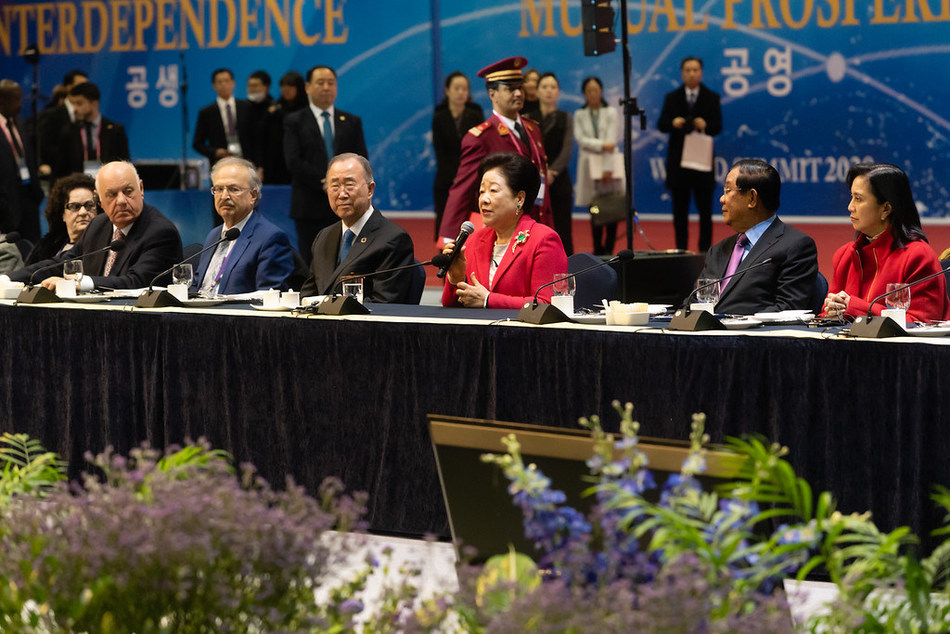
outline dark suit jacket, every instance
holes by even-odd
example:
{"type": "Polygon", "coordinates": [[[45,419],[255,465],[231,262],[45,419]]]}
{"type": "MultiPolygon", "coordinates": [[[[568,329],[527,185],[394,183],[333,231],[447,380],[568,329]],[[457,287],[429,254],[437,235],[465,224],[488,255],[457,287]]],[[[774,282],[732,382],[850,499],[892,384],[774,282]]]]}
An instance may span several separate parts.
{"type": "Polygon", "coordinates": [[[82,257],[84,274],[92,279],[96,288],[103,286],[109,288],[140,288],[148,286],[156,275],[171,267],[182,259],[182,245],[178,231],[174,224],[153,207],[146,204],[125,238],[127,246],[118,253],[110,275],[106,277],[102,275],[109,252],[95,253],[111,243],[114,228],[106,213],[98,214],[90,223],[81,238],[69,252],[18,270],[10,274],[10,280],[28,282],[32,273],[48,267],[37,275],[34,282],[62,274],[62,266],[53,266],[67,259],[82,257]]]}
{"type": "MultiPolygon", "coordinates": [[[[342,239],[342,221],[338,222],[320,231],[313,243],[311,273],[301,289],[301,296],[326,295],[340,291],[340,278],[345,275],[364,274],[408,265],[414,263],[414,252],[411,238],[407,232],[398,225],[386,218],[376,209],[356,238],[345,259],[340,264],[336,262],[342,239]]],[[[364,301],[383,303],[412,303],[409,299],[414,269],[400,271],[364,280],[364,301]]]]}
{"type": "Polygon", "coordinates": [[[436,157],[436,173],[433,187],[436,192],[444,192],[443,199],[447,196],[459,166],[461,151],[461,141],[468,130],[485,120],[482,108],[474,103],[468,103],[460,116],[460,131],[456,128],[455,121],[448,106],[444,104],[440,104],[435,108],[432,120],[432,140],[436,157]]]}
{"type": "Polygon", "coordinates": [[[682,186],[681,181],[684,177],[684,172],[688,172],[688,177],[708,180],[707,186],[714,186],[714,171],[708,173],[682,169],[680,165],[685,136],[693,131],[693,119],[698,117],[705,119],[707,126],[704,133],[713,136],[718,135],[722,130],[722,118],[719,95],[704,85],[700,84],[698,97],[691,111],[686,96],[686,89],[683,85],[666,95],[661,113],[657,123],[658,129],[669,134],[666,168],[667,173],[666,182],[668,189],[682,186]],[[683,128],[673,129],[672,122],[675,117],[683,117],[687,120],[683,128]]]}
{"type": "Polygon", "coordinates": [[[61,104],[48,110],[42,111],[39,115],[39,119],[37,128],[40,144],[39,163],[49,165],[56,172],[56,164],[59,159],[59,142],[64,130],[72,124],[66,104],[61,104]]]}
{"type": "MultiPolygon", "coordinates": [[[[218,290],[224,294],[242,293],[273,288],[284,290],[289,288],[287,280],[294,271],[294,261],[292,248],[287,235],[258,211],[251,215],[234,245],[225,265],[218,290]]],[[[200,288],[216,249],[210,249],[201,255],[194,277],[194,288],[200,288]]],[[[203,245],[207,248],[220,239],[222,229],[218,227],[210,231],[203,245]]]]}
{"type": "MultiPolygon", "coordinates": [[[[291,204],[290,217],[294,219],[316,221],[328,226],[336,222],[336,217],[331,210],[324,184],[329,159],[326,155],[322,134],[309,104],[300,110],[287,114],[284,120],[284,148],[285,160],[292,176],[291,204]]],[[[350,152],[369,158],[360,117],[335,108],[334,113],[334,155],[350,152]]]]}
{"type": "MultiPolygon", "coordinates": [[[[199,111],[195,128],[193,147],[199,153],[208,158],[211,166],[218,160],[215,155],[216,149],[227,149],[228,145],[225,125],[216,101],[199,111]]],[[[245,100],[235,99],[235,113],[238,138],[242,149],[243,157],[256,163],[257,154],[253,126],[254,117],[251,103],[245,100]]]]}
{"type": "MultiPolygon", "coordinates": [[[[818,270],[816,245],[812,238],[776,218],[739,265],[739,271],[772,257],[772,262],[732,277],[726,286],[716,307],[717,312],[731,314],[749,315],[759,312],[773,312],[787,310],[812,308],[818,270]]],[[[738,237],[737,233],[712,246],[707,253],[705,265],[699,277],[718,278],[724,275],[738,237]]]]}
{"type": "MultiPolygon", "coordinates": [[[[59,138],[60,156],[52,166],[53,170],[53,180],[77,172],[83,172],[84,150],[81,130],[82,124],[78,122],[62,129],[59,138]]],[[[102,116],[99,132],[99,144],[100,162],[104,164],[118,160],[130,160],[129,142],[123,125],[102,116]]]]}
{"type": "Polygon", "coordinates": [[[23,145],[25,160],[31,176],[29,184],[24,185],[21,180],[17,161],[13,151],[4,134],[0,131],[0,230],[4,233],[15,230],[19,231],[24,220],[32,213],[34,224],[38,224],[38,205],[44,196],[37,177],[37,165],[32,140],[22,119],[17,116],[14,120],[23,145]]]}

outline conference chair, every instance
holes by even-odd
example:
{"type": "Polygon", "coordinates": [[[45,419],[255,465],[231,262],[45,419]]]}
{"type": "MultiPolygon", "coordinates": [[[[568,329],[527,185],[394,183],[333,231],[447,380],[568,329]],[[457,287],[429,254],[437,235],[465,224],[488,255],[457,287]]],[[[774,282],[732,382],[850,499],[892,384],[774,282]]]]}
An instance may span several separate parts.
{"type": "MultiPolygon", "coordinates": [[[[586,273],[576,278],[575,283],[576,289],[574,299],[575,311],[584,308],[597,309],[601,308],[603,299],[611,300],[617,298],[617,272],[610,266],[601,266],[586,273]]],[[[568,257],[568,273],[575,273],[591,266],[602,263],[603,259],[590,253],[576,253],[568,257]]]]}
{"type": "Polygon", "coordinates": [[[203,247],[203,243],[192,243],[183,247],[183,261],[188,260],[186,261],[192,262],[193,266],[197,267],[198,262],[189,259],[197,254],[203,247]]]}
{"type": "MultiPolygon", "coordinates": [[[[416,305],[420,304],[422,296],[424,291],[426,279],[426,274],[425,267],[419,266],[412,270],[412,278],[409,296],[408,298],[409,302],[407,303],[416,305]]],[[[414,258],[414,264],[421,264],[418,260],[414,258]]]]}
{"type": "Polygon", "coordinates": [[[829,284],[825,276],[819,271],[816,278],[815,288],[813,296],[813,303],[812,310],[817,316],[823,309],[824,305],[824,301],[827,295],[829,288],[829,284]]]}

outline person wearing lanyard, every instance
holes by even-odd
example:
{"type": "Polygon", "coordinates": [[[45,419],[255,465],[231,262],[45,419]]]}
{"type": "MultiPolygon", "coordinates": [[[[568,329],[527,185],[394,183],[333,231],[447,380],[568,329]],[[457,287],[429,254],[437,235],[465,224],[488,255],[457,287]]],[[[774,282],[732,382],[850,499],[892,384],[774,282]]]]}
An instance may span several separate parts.
{"type": "MultiPolygon", "coordinates": [[[[547,226],[553,226],[550,197],[546,186],[547,162],[540,126],[519,113],[524,103],[522,68],[528,63],[524,57],[509,57],[484,68],[476,74],[485,80],[493,111],[488,120],[470,129],[462,141],[460,164],[450,191],[439,232],[440,237],[446,242],[454,240],[463,222],[478,211],[479,166],[482,159],[495,152],[515,152],[530,160],[539,172],[541,183],[536,199],[525,203],[529,216],[547,226]]],[[[474,220],[477,226],[482,222],[477,214],[474,220]]]]}
{"type": "Polygon", "coordinates": [[[100,110],[100,90],[93,82],[83,82],[70,89],[68,98],[73,107],[76,117],[76,121],[68,147],[68,160],[64,162],[65,171],[59,177],[78,172],[84,172],[94,176],[101,165],[115,161],[130,159],[129,142],[123,125],[102,116],[100,110]]]}
{"type": "Polygon", "coordinates": [[[246,160],[230,156],[213,165],[211,176],[215,208],[223,221],[223,226],[212,229],[205,239],[205,247],[209,247],[222,238],[227,231],[236,227],[241,231],[238,239],[221,242],[217,249],[206,250],[199,260],[193,284],[200,293],[207,295],[232,294],[271,289],[287,290],[295,267],[292,248],[287,235],[256,210],[261,198],[262,183],[254,165],[246,160]]]}

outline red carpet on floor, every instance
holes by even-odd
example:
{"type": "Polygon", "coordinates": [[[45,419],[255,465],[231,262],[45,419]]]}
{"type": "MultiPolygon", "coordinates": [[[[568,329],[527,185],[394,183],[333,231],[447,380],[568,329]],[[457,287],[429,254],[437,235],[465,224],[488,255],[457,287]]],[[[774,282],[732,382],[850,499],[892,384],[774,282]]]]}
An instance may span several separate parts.
{"type": "MultiPolygon", "coordinates": [[[[853,231],[847,217],[843,217],[840,222],[819,222],[793,217],[782,220],[809,235],[816,241],[819,259],[819,270],[830,279],[832,271],[832,258],[836,249],[853,238],[853,231]]],[[[412,236],[417,259],[424,261],[437,253],[437,247],[433,237],[434,214],[430,217],[408,217],[397,212],[386,215],[405,228],[412,236]]],[[[675,247],[671,216],[667,219],[645,219],[640,221],[639,225],[651,245],[657,250],[671,249],[675,247]]],[[[950,245],[950,224],[928,224],[925,220],[924,227],[932,247],[938,255],[950,245]]],[[[589,220],[581,216],[575,216],[573,227],[573,237],[576,252],[591,251],[592,240],[589,220]]],[[[714,219],[713,238],[714,243],[731,235],[731,230],[721,222],[721,216],[714,219]]],[[[618,237],[614,252],[626,248],[625,223],[618,227],[618,237]]],[[[698,236],[698,223],[694,218],[690,227],[690,246],[695,249],[698,236]]],[[[634,236],[633,245],[635,250],[649,250],[647,243],[637,231],[634,236]]],[[[430,268],[427,272],[427,286],[439,286],[443,282],[435,277],[435,271],[430,268]]]]}

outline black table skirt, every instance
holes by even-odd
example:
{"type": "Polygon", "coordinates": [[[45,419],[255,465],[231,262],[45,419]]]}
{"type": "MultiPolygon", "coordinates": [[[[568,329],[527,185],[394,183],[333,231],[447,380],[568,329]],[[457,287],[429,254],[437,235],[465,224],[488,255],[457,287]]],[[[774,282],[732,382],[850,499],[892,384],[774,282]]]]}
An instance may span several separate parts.
{"type": "Polygon", "coordinates": [[[462,324],[436,324],[325,319],[275,319],[228,315],[109,311],[0,306],[0,327],[6,336],[0,359],[3,430],[30,433],[69,459],[74,474],[86,451],[98,452],[108,445],[123,453],[145,440],[158,447],[204,436],[279,486],[287,474],[312,491],[326,475],[340,476],[351,489],[369,491],[371,527],[380,530],[447,535],[447,522],[425,422],[428,413],[573,427],[578,417],[597,413],[615,426],[611,400],[633,401],[643,435],[687,439],[691,413],[705,411],[712,439],[756,432],[790,447],[792,462],[817,490],[831,489],[844,512],[871,510],[884,530],[907,523],[920,532],[937,526],[941,518],[927,498],[931,483],[950,485],[950,441],[944,429],[948,414],[941,387],[950,370],[950,347],[920,343],[827,340],[789,337],[695,336],[462,324]]]}

